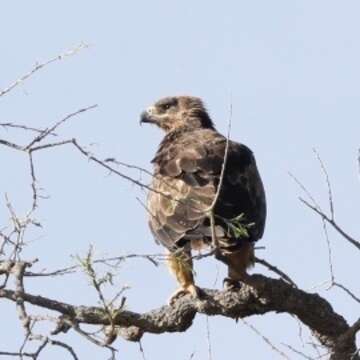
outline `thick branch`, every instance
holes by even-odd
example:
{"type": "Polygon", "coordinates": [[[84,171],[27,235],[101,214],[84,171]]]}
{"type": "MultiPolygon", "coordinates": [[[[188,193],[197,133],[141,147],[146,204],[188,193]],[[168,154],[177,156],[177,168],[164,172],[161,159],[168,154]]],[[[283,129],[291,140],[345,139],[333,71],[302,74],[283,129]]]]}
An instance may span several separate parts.
{"type": "MultiPolygon", "coordinates": [[[[185,297],[176,302],[174,306],[165,306],[142,314],[125,310],[119,311],[113,318],[114,324],[121,327],[120,334],[129,340],[138,341],[145,332],[157,334],[168,332],[182,332],[188,329],[192,324],[193,320],[197,313],[205,314],[210,316],[219,315],[235,319],[272,312],[285,313],[297,316],[302,322],[310,328],[319,341],[331,351],[333,359],[351,359],[356,350],[354,336],[350,336],[351,329],[343,317],[334,312],[330,304],[317,294],[309,294],[288,284],[281,280],[272,279],[261,275],[254,275],[257,285],[256,289],[246,286],[237,291],[223,291],[204,289],[202,300],[193,300],[189,297],[185,297]]],[[[98,324],[109,325],[108,315],[102,308],[71,305],[39,296],[24,293],[20,296],[25,302],[59,312],[67,317],[72,321],[77,323],[98,324]]],[[[0,297],[6,298],[12,301],[16,301],[19,295],[15,291],[2,289],[0,293],[0,297]]],[[[355,355],[354,359],[358,359],[355,355]]]]}

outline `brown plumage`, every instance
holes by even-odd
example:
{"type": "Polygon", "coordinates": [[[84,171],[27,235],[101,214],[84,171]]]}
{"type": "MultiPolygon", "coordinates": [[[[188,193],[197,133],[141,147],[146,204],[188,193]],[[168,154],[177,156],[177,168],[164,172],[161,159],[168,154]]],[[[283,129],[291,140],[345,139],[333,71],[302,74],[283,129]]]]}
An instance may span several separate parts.
{"type": "MultiPolygon", "coordinates": [[[[170,252],[169,261],[170,269],[174,272],[181,287],[176,295],[187,292],[198,296],[198,290],[194,283],[191,256],[191,250],[197,250],[212,244],[212,231],[209,218],[209,211],[216,195],[222,169],[227,139],[217,132],[201,100],[195,97],[181,96],[161,99],[143,113],[140,122],[154,123],[167,132],[152,162],[154,166],[154,175],[151,187],[156,191],[149,191],[147,204],[150,216],[149,221],[150,228],[157,242],[166,247],[170,252]]],[[[251,284],[251,278],[245,270],[253,263],[253,243],[262,237],[265,225],[266,207],[264,190],[251,149],[242,144],[229,141],[228,155],[221,189],[214,209],[215,231],[217,247],[214,256],[229,266],[227,285],[233,286],[240,281],[251,284]]]]}

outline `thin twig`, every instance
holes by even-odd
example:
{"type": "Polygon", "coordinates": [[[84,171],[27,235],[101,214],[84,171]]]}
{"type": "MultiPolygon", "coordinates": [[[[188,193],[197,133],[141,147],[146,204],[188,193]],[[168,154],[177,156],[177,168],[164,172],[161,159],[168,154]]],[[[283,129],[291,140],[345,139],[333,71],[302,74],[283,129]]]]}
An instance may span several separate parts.
{"type": "Polygon", "coordinates": [[[71,118],[76,116],[82,113],[95,108],[99,105],[95,104],[78,110],[74,112],[69,114],[65,117],[59,121],[55,123],[55,124],[33,139],[28,145],[24,147],[24,150],[30,150],[34,144],[40,142],[59,127],[71,118]]]}
{"type": "Polygon", "coordinates": [[[206,317],[206,333],[207,337],[208,353],[208,360],[212,360],[213,359],[212,354],[211,338],[210,333],[209,317],[207,315],[206,317]]]}
{"type": "Polygon", "coordinates": [[[253,325],[242,318],[241,317],[241,321],[248,327],[252,330],[259,336],[263,339],[265,343],[266,343],[270,346],[272,350],[279,354],[279,355],[285,359],[290,360],[290,358],[283,352],[279,349],[265,336],[255,327],[253,325]]]}
{"type": "Polygon", "coordinates": [[[79,359],[75,352],[71,346],[65,343],[58,340],[56,340],[50,339],[50,344],[54,346],[58,346],[63,348],[67,350],[70,353],[74,360],[79,360],[79,359]]]}
{"type": "Polygon", "coordinates": [[[86,259],[82,263],[83,266],[86,273],[89,277],[91,281],[92,285],[96,291],[99,299],[108,317],[110,325],[111,331],[108,331],[106,344],[108,344],[114,340],[116,336],[115,326],[113,320],[113,313],[110,306],[106,300],[102,290],[102,286],[105,281],[99,280],[95,270],[93,266],[93,258],[92,260],[93,253],[93,249],[94,248],[90,247],[86,259]]]}
{"type": "Polygon", "coordinates": [[[335,229],[341,235],[359,250],[360,250],[360,242],[356,240],[345,232],[343,229],[341,229],[337,223],[316,207],[312,205],[307,201],[301,197],[298,199],[308,207],[319,215],[335,229]]]}
{"type": "MultiPolygon", "coordinates": [[[[105,258],[95,259],[93,260],[93,264],[100,263],[106,264],[110,262],[121,262],[133,258],[139,258],[148,260],[151,263],[156,266],[159,265],[157,261],[164,261],[168,258],[166,254],[130,254],[126,255],[105,258]]],[[[37,272],[39,273],[31,272],[25,272],[24,276],[33,277],[46,277],[59,276],[69,274],[76,272],[76,270],[82,267],[79,265],[73,265],[68,267],[48,272],[37,272]]]]}
{"type": "Polygon", "coordinates": [[[360,298],[357,296],[347,288],[343,285],[337,282],[334,282],[333,285],[335,287],[337,287],[341,289],[345,292],[354,300],[359,303],[360,303],[360,298]]]}
{"type": "MultiPolygon", "coordinates": [[[[41,150],[48,149],[65,145],[72,145],[83,155],[88,159],[108,170],[110,174],[114,174],[138,186],[142,189],[146,189],[178,203],[184,205],[183,201],[175,198],[163,192],[157,190],[129,176],[124,174],[108,164],[112,162],[116,164],[139,170],[147,174],[147,170],[134,165],[112,161],[112,158],[108,158],[104,160],[99,159],[84,148],[79,143],[75,138],[36,146],[34,146],[36,143],[41,141],[59,126],[72,117],[80,113],[92,109],[98,105],[93,105],[75,112],[66,116],[65,118],[59,121],[54,125],[36,137],[26,146],[21,146],[6,140],[0,139],[0,144],[20,151],[24,151],[30,153],[41,150]]],[[[185,204],[197,210],[200,209],[194,205],[185,204]]]]}
{"type": "Polygon", "coordinates": [[[334,283],[335,278],[333,268],[332,254],[332,250],[328,232],[327,228],[327,224],[325,220],[322,217],[322,220],[323,228],[327,246],[328,254],[328,258],[330,273],[331,285],[331,287],[334,283]]]}
{"type": "Polygon", "coordinates": [[[45,145],[34,146],[32,147],[30,152],[33,153],[37,151],[49,148],[53,148],[55,147],[64,145],[72,143],[73,140],[71,139],[69,140],[65,140],[57,142],[44,144],[45,145]]]}
{"type": "Polygon", "coordinates": [[[283,343],[281,344],[287,347],[287,348],[298,355],[299,355],[304,358],[310,360],[314,360],[313,358],[296,349],[289,345],[285,343],[283,343]]]}
{"type": "Polygon", "coordinates": [[[96,157],[89,152],[85,150],[82,146],[80,146],[76,139],[72,139],[71,143],[89,160],[93,161],[102,167],[128,181],[140,187],[140,188],[144,188],[155,193],[157,193],[173,201],[174,201],[181,203],[183,202],[180,200],[175,199],[170,196],[147,185],[122,173],[110,166],[108,164],[101,160],[96,157]]]}
{"type": "Polygon", "coordinates": [[[330,209],[331,219],[334,220],[335,216],[334,208],[333,195],[332,189],[329,176],[326,168],[318,152],[315,148],[313,148],[313,152],[314,152],[320,164],[320,166],[324,174],[327,186],[328,192],[328,198],[330,209]]]}
{"type": "Polygon", "coordinates": [[[357,162],[358,166],[358,174],[360,180],[360,147],[358,150],[357,162]]]}
{"type": "Polygon", "coordinates": [[[80,45],[76,47],[65,52],[64,53],[44,62],[45,63],[39,63],[28,72],[6,88],[4,90],[0,91],[0,97],[1,97],[8,93],[16,87],[23,83],[25,81],[37,72],[52,63],[58,61],[62,60],[65,58],[76,54],[83,49],[88,47],[88,45],[83,43],[80,44],[80,45]]]}
{"type": "Polygon", "coordinates": [[[110,162],[115,164],[118,165],[132,169],[138,170],[152,177],[154,177],[154,174],[148,170],[144,168],[140,167],[136,165],[130,164],[120,161],[119,161],[114,158],[107,158],[102,161],[106,162],[110,162]]]}
{"type": "Polygon", "coordinates": [[[20,146],[14,143],[10,142],[6,140],[0,139],[0,144],[11,148],[16,149],[14,150],[24,151],[22,146],[20,146]]]}
{"type": "Polygon", "coordinates": [[[38,203],[38,198],[37,189],[36,185],[37,181],[35,174],[35,170],[33,161],[33,157],[31,152],[29,152],[29,158],[31,179],[32,179],[31,185],[33,198],[31,211],[29,212],[32,212],[36,210],[38,203]]]}
{"type": "MultiPolygon", "coordinates": [[[[5,123],[0,123],[0,127],[4,127],[5,129],[9,128],[20,129],[28,131],[36,132],[37,133],[42,133],[46,130],[27,126],[25,125],[20,124],[16,124],[9,122],[5,123]]],[[[56,136],[58,135],[56,133],[52,133],[49,135],[56,136]]]]}
{"type": "Polygon", "coordinates": [[[287,275],[282,271],[275,266],[271,264],[265,260],[257,257],[255,257],[255,262],[260,264],[267,268],[269,270],[277,274],[278,275],[287,282],[295,287],[297,287],[296,283],[287,275]]]}
{"type": "Polygon", "coordinates": [[[117,352],[117,349],[116,349],[105,342],[98,340],[93,336],[81,329],[77,323],[76,322],[68,321],[69,325],[80,335],[92,343],[100,347],[106,348],[110,350],[114,359],[114,353],[117,352]]]}
{"type": "Polygon", "coordinates": [[[74,323],[73,322],[72,327],[78,334],[82,336],[90,342],[100,347],[105,347],[105,346],[104,342],[98,340],[81,329],[78,325],[79,324],[74,323]]]}
{"type": "Polygon", "coordinates": [[[308,197],[319,211],[321,211],[321,207],[320,206],[316,200],[312,195],[308,189],[303,185],[301,181],[290,172],[288,172],[289,175],[300,188],[308,197]]]}
{"type": "Polygon", "coordinates": [[[226,166],[228,158],[228,154],[230,139],[231,128],[232,116],[232,103],[230,103],[230,111],[228,125],[226,141],[226,144],[224,154],[219,181],[216,194],[211,205],[208,211],[212,211],[215,207],[219,198],[219,197],[221,191],[225,173],[226,166]]]}
{"type": "Polygon", "coordinates": [[[142,342],[140,339],[139,344],[139,349],[142,356],[142,359],[145,360],[146,360],[145,352],[142,344],[142,342]]]}
{"type": "Polygon", "coordinates": [[[309,191],[295,176],[290,173],[289,174],[309,198],[313,204],[301,197],[299,197],[299,200],[308,207],[319,215],[321,216],[321,218],[331,225],[335,230],[358,249],[360,250],[360,242],[352,237],[348,234],[339,226],[335,220],[334,215],[334,209],[332,193],[331,186],[328,174],[324,165],[321,159],[315,151],[315,154],[317,154],[319,160],[323,171],[325,175],[328,188],[328,193],[330,209],[331,214],[330,217],[322,210],[320,206],[312,195],[309,191]]]}
{"type": "Polygon", "coordinates": [[[208,215],[210,220],[211,233],[212,239],[212,247],[218,252],[218,242],[216,233],[215,222],[215,217],[214,210],[220,195],[222,188],[228,157],[229,146],[230,140],[231,127],[232,117],[232,100],[230,103],[228,125],[226,141],[224,156],[221,169],[219,181],[215,195],[213,200],[209,208],[205,211],[208,215]]]}

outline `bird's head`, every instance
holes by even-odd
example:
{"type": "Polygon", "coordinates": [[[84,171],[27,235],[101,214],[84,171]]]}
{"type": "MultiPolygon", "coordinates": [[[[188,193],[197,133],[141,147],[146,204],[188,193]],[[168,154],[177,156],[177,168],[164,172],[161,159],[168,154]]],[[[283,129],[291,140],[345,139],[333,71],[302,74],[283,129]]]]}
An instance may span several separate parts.
{"type": "Polygon", "coordinates": [[[167,133],[182,128],[191,130],[201,128],[213,128],[213,124],[200,98],[188,96],[176,96],[172,97],[166,97],[159,100],[153,105],[148,108],[141,115],[140,123],[151,123],[156,125],[162,129],[167,133]]]}

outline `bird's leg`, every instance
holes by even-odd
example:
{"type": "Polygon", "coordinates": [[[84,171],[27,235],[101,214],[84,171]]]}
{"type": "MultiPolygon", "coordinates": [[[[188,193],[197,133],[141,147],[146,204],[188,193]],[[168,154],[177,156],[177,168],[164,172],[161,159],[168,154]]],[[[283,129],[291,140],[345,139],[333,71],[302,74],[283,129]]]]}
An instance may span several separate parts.
{"type": "Polygon", "coordinates": [[[196,299],[199,295],[199,289],[195,286],[194,282],[193,269],[193,264],[191,256],[191,252],[190,248],[185,248],[179,253],[169,253],[168,258],[168,265],[171,272],[175,275],[180,287],[169,299],[169,304],[173,305],[178,298],[182,296],[187,294],[191,294],[196,299]]]}
{"type": "Polygon", "coordinates": [[[225,261],[228,266],[228,278],[224,278],[224,289],[230,289],[239,288],[240,282],[251,286],[255,286],[252,276],[247,273],[247,269],[254,264],[254,252],[253,247],[250,243],[246,243],[237,251],[230,254],[225,254],[225,261]]]}

